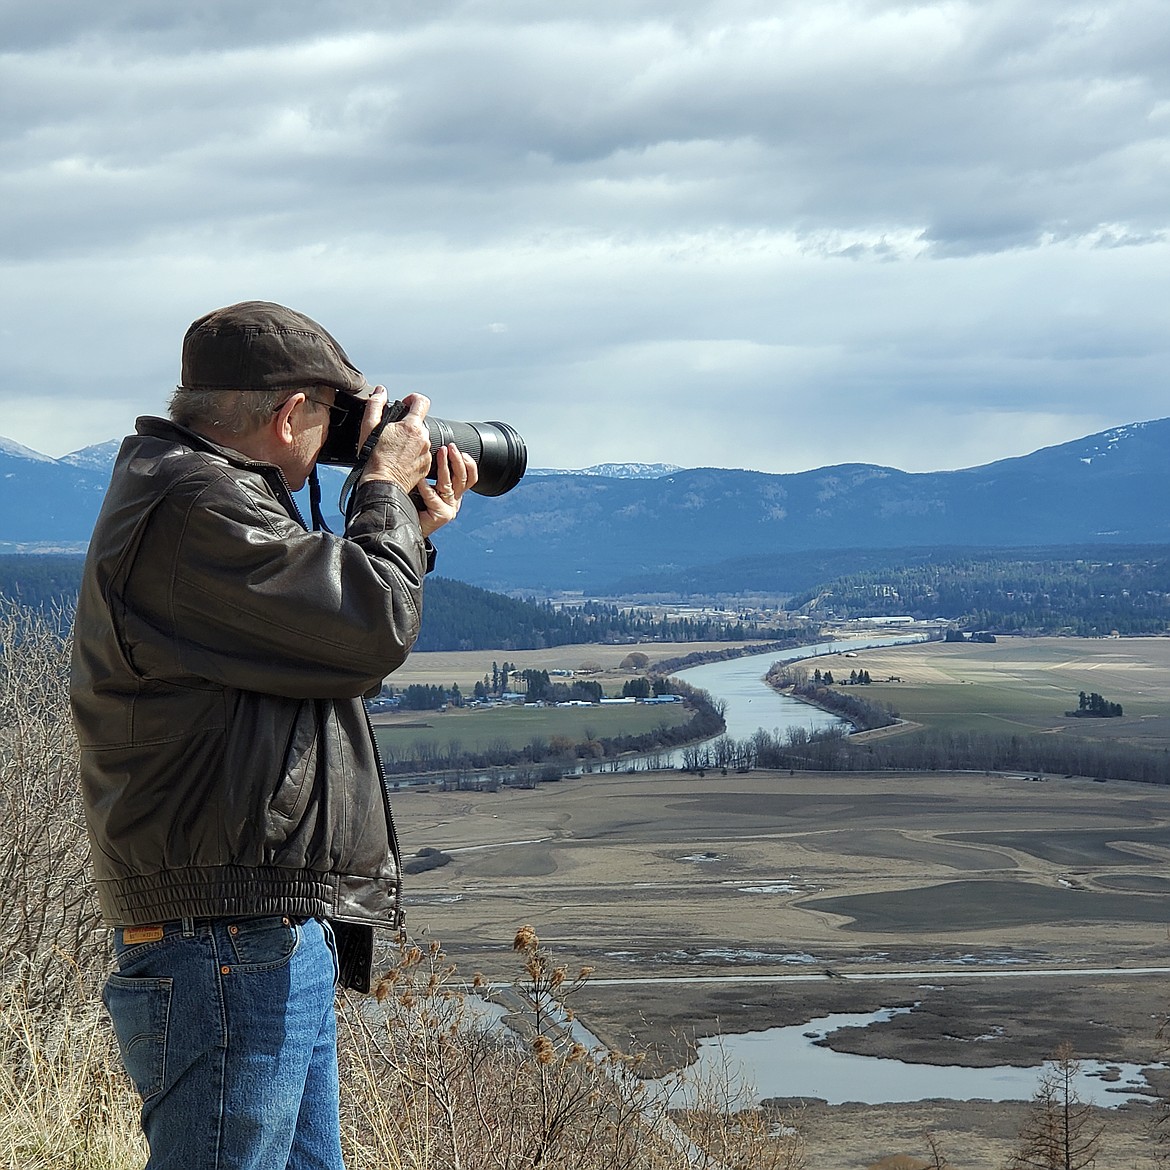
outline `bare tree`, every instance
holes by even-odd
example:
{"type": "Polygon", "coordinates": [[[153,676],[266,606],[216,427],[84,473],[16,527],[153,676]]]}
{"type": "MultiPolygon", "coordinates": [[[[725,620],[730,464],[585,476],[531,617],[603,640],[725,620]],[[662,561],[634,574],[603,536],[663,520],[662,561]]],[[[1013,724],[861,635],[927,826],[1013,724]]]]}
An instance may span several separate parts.
{"type": "Polygon", "coordinates": [[[940,1144],[935,1134],[929,1130],[923,1132],[923,1137],[928,1147],[930,1154],[930,1170],[949,1170],[951,1164],[943,1152],[940,1144]]]}
{"type": "Polygon", "coordinates": [[[101,931],[89,868],[89,853],[80,796],[77,744],[69,713],[67,687],[71,649],[63,618],[0,599],[0,884],[6,893],[0,901],[0,975],[8,989],[20,986],[23,999],[30,1005],[60,1003],[71,994],[78,976],[96,976],[104,971],[107,951],[105,936],[101,931]]]}
{"type": "Polygon", "coordinates": [[[1095,1165],[1104,1126],[1095,1121],[1092,1106],[1081,1101],[1075,1092],[1074,1081],[1081,1067],[1067,1042],[1058,1048],[1053,1069],[1042,1080],[1020,1132],[1018,1144],[1009,1164],[1010,1170],[1082,1170],[1095,1165]]]}

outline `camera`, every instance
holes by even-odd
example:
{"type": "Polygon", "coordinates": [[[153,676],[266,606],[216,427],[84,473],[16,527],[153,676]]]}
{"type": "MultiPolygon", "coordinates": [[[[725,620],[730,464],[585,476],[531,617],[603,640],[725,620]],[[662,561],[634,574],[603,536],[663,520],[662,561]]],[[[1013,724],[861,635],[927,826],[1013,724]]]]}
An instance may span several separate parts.
{"type": "MultiPolygon", "coordinates": [[[[478,469],[478,479],[471,491],[484,496],[500,496],[516,486],[526,471],[527,453],[524,441],[511,425],[499,422],[467,422],[446,420],[429,416],[424,420],[429,432],[432,455],[441,447],[453,442],[461,451],[475,459],[478,469]]],[[[348,395],[338,394],[326,440],[316,460],[320,463],[354,467],[358,460],[358,446],[365,403],[348,395]]],[[[386,404],[384,417],[395,421],[405,415],[405,408],[399,401],[386,404]]],[[[436,469],[434,457],[427,478],[434,478],[436,469]]]]}

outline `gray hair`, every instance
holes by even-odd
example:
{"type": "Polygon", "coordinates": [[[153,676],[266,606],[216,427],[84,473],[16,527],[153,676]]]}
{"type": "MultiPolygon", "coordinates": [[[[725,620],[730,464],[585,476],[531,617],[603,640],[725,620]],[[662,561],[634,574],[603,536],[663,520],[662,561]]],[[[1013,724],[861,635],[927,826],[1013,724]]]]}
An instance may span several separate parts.
{"type": "MultiPolygon", "coordinates": [[[[298,391],[287,389],[267,391],[232,390],[200,390],[177,387],[170,400],[168,409],[171,420],[178,424],[200,432],[208,430],[238,439],[247,436],[264,425],[285,401],[298,391]]],[[[313,391],[313,386],[298,388],[305,392],[313,391]]]]}

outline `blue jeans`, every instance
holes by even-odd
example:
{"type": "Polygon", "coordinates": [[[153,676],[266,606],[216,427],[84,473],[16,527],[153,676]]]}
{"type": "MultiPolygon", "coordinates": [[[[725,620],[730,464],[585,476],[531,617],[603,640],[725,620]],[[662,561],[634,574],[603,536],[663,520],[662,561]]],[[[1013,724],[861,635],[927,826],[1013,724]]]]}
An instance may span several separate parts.
{"type": "Polygon", "coordinates": [[[112,1018],[125,1066],[142,1099],[142,1127],[150,1147],[149,1170],[342,1170],[334,986],[337,970],[332,932],[325,922],[267,918],[187,920],[153,927],[114,930],[118,971],[109,977],[102,997],[112,1018]]]}

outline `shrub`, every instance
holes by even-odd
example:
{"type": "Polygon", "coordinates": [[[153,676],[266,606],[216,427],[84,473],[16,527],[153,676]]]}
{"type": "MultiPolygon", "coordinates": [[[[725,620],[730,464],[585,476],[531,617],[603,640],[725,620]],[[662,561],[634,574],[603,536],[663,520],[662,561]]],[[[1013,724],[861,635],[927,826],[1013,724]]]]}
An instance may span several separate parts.
{"type": "Polygon", "coordinates": [[[448,853],[432,848],[421,848],[415,857],[403,862],[403,872],[408,875],[422,873],[442,867],[450,863],[453,859],[448,853]]]}
{"type": "Polygon", "coordinates": [[[112,1033],[97,994],[109,959],[105,931],[100,928],[88,862],[88,849],[80,798],[78,756],[66,697],[70,647],[61,615],[48,615],[0,599],[0,870],[4,890],[0,912],[0,1165],[32,1170],[128,1170],[143,1163],[146,1149],[136,1123],[137,1099],[120,1066],[112,1033]]]}
{"type": "Polygon", "coordinates": [[[514,986],[490,989],[479,975],[466,988],[436,941],[425,950],[401,939],[395,963],[375,986],[376,1012],[366,999],[347,998],[342,1009],[343,1082],[353,1086],[345,1098],[344,1131],[350,1170],[431,1166],[462,1170],[490,1166],[505,1170],[556,1166],[560,1170],[680,1170],[751,1167],[755,1170],[796,1170],[803,1165],[800,1137],[756,1110],[726,1109],[733,1096],[717,1085],[688,1086],[686,1108],[673,1109],[674,1096],[640,1077],[642,1058],[606,1051],[577,1031],[569,1001],[592,973],[586,967],[574,975],[554,961],[530,925],[519,929],[513,945],[524,968],[514,986]],[[510,1032],[490,1024],[480,992],[505,1005],[510,1032]]]}
{"type": "Polygon", "coordinates": [[[0,598],[0,889],[0,979],[6,986],[22,988],[23,1001],[31,1008],[50,1009],[67,1001],[76,991],[77,977],[89,982],[105,970],[107,951],[90,878],[87,841],[80,795],[78,752],[67,701],[70,640],[60,632],[62,621],[0,598]]]}

